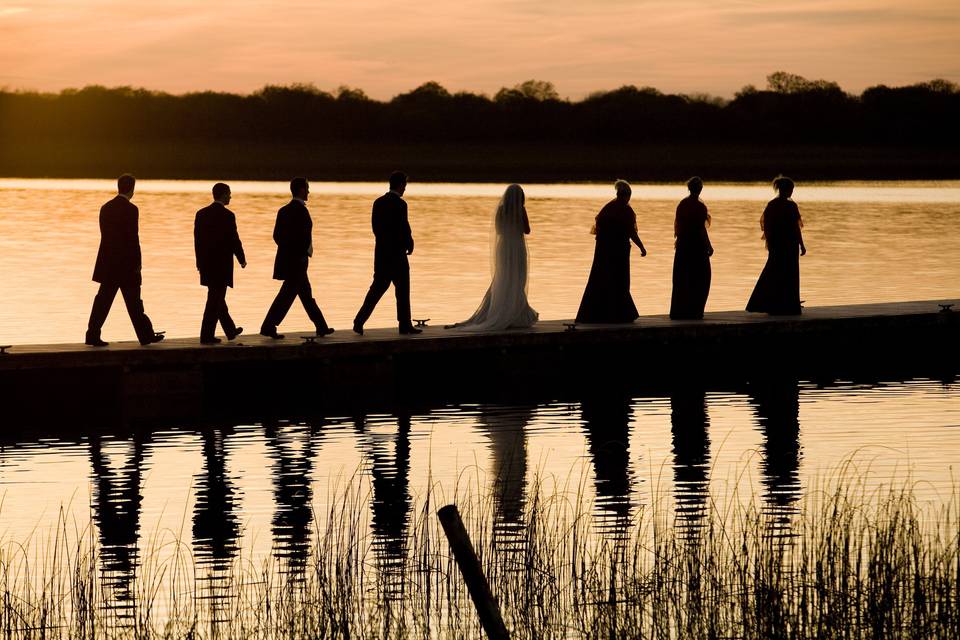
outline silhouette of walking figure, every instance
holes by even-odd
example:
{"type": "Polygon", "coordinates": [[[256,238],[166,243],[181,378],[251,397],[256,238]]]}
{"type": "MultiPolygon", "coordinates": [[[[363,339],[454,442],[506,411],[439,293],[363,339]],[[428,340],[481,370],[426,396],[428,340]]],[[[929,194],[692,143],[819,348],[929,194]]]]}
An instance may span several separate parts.
{"type": "Polygon", "coordinates": [[[801,215],[796,204],[791,198],[795,183],[789,178],[781,176],[774,180],[773,185],[779,195],[768,203],[762,215],[760,224],[768,251],[768,258],[746,307],[746,311],[782,315],[796,315],[801,313],[799,287],[799,256],[805,255],[806,251],[801,230],[803,226],[801,215]]]}
{"type": "Polygon", "coordinates": [[[396,171],[389,176],[389,191],[374,202],[372,213],[372,227],[376,239],[373,281],[363,303],[354,320],[353,331],[362,336],[364,325],[390,284],[394,285],[397,303],[397,316],[400,334],[419,334],[422,330],[412,327],[410,304],[410,280],[408,256],[413,253],[414,243],[408,219],[407,203],[402,198],[407,185],[407,176],[404,172],[396,171]]]}
{"type": "Polygon", "coordinates": [[[596,217],[593,231],[596,235],[595,253],[587,285],[576,318],[576,322],[591,323],[632,323],[639,315],[630,293],[630,244],[631,240],[640,250],[643,257],[648,253],[638,235],[635,212],[628,204],[633,191],[627,181],[619,180],[615,182],[616,198],[604,206],[596,217]]]}
{"type": "Polygon", "coordinates": [[[673,267],[673,286],[670,313],[671,319],[702,319],[709,292],[712,276],[710,258],[714,252],[707,231],[711,219],[706,206],[699,198],[704,185],[700,177],[693,177],[686,183],[690,194],[679,203],[676,210],[675,225],[675,257],[673,267]]]}
{"type": "Polygon", "coordinates": [[[283,283],[262,324],[259,334],[276,339],[283,339],[283,335],[277,333],[277,328],[288,312],[295,298],[299,297],[309,318],[315,324],[316,336],[330,335],[334,330],[328,326],[320,309],[312,294],[312,289],[307,272],[310,258],[313,254],[312,233],[313,223],[306,205],[309,194],[309,185],[304,177],[295,177],[289,185],[293,197],[291,202],[279,209],[273,234],[277,247],[273,277],[283,283]]]}
{"type": "Polygon", "coordinates": [[[131,201],[134,194],[136,179],[133,175],[125,174],[118,177],[118,195],[103,205],[100,210],[99,220],[101,240],[92,280],[101,284],[92,306],[85,338],[85,344],[100,347],[109,345],[101,337],[101,330],[118,291],[121,292],[139,342],[143,346],[164,340],[163,334],[155,332],[152,323],[145,313],[141,296],[142,274],[142,263],[139,236],[139,210],[131,201]]]}
{"type": "Polygon", "coordinates": [[[230,316],[225,300],[227,288],[233,286],[233,260],[235,255],[241,267],[246,268],[245,254],[238,234],[235,215],[226,206],[231,202],[231,189],[226,183],[216,183],[212,190],[214,202],[196,213],[194,231],[196,261],[202,285],[209,289],[201,323],[200,340],[201,344],[216,344],[222,341],[214,335],[218,320],[228,339],[232,340],[243,332],[242,327],[237,327],[230,316]]]}

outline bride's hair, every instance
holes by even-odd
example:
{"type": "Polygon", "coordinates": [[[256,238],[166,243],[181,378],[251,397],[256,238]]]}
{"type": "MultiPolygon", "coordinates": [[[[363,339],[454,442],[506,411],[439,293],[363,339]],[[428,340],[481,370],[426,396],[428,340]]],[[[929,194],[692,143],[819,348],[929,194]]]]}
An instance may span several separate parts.
{"type": "Polygon", "coordinates": [[[496,230],[501,233],[518,229],[522,227],[522,214],[525,201],[525,195],[522,188],[519,184],[511,184],[506,189],[497,208],[496,217],[496,230]]]}
{"type": "Polygon", "coordinates": [[[614,186],[617,197],[629,197],[632,193],[632,189],[630,185],[626,180],[618,179],[614,184],[614,186]]]}

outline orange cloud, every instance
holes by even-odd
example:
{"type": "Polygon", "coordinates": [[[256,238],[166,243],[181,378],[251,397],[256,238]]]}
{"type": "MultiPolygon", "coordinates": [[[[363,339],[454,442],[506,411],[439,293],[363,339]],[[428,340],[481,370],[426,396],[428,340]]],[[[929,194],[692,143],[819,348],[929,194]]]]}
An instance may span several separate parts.
{"type": "Polygon", "coordinates": [[[852,92],[876,83],[903,84],[939,77],[960,81],[960,5],[951,0],[919,0],[910,5],[886,0],[748,2],[729,0],[624,1],[618,0],[477,0],[467,3],[427,0],[407,5],[381,0],[356,0],[352,3],[282,0],[266,3],[247,0],[193,2],[170,0],[161,3],[133,0],[19,0],[7,6],[0,2],[0,85],[51,90],[89,84],[144,86],[178,92],[205,89],[249,91],[268,83],[312,82],[327,89],[348,83],[383,99],[432,79],[450,88],[490,92],[532,77],[553,81],[564,95],[579,97],[591,91],[626,84],[649,85],[668,91],[706,91],[728,96],[746,83],[759,83],[774,68],[834,80],[852,92]]]}

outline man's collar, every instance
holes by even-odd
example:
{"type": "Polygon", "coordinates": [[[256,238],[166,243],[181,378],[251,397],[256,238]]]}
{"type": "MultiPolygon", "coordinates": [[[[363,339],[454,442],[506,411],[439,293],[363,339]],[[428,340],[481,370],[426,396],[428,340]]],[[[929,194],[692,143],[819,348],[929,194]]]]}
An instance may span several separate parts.
{"type": "Polygon", "coordinates": [[[129,201],[131,200],[131,196],[128,195],[123,193],[118,193],[117,195],[120,197],[124,198],[125,200],[129,201]]]}
{"type": "Polygon", "coordinates": [[[302,205],[306,207],[306,201],[302,199],[297,197],[293,197],[292,200],[293,201],[299,202],[302,205]]]}
{"type": "Polygon", "coordinates": [[[388,193],[396,195],[397,197],[402,199],[402,195],[398,192],[392,189],[388,191],[388,193]]]}

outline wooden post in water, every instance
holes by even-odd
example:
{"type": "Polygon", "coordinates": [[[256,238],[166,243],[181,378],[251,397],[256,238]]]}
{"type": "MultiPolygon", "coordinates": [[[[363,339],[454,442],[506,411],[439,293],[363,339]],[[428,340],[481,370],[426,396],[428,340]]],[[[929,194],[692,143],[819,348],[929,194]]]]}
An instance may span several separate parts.
{"type": "Polygon", "coordinates": [[[451,504],[441,508],[437,514],[479,616],[482,626],[490,640],[509,640],[509,634],[506,628],[498,605],[490,590],[488,583],[456,506],[451,504]]]}

